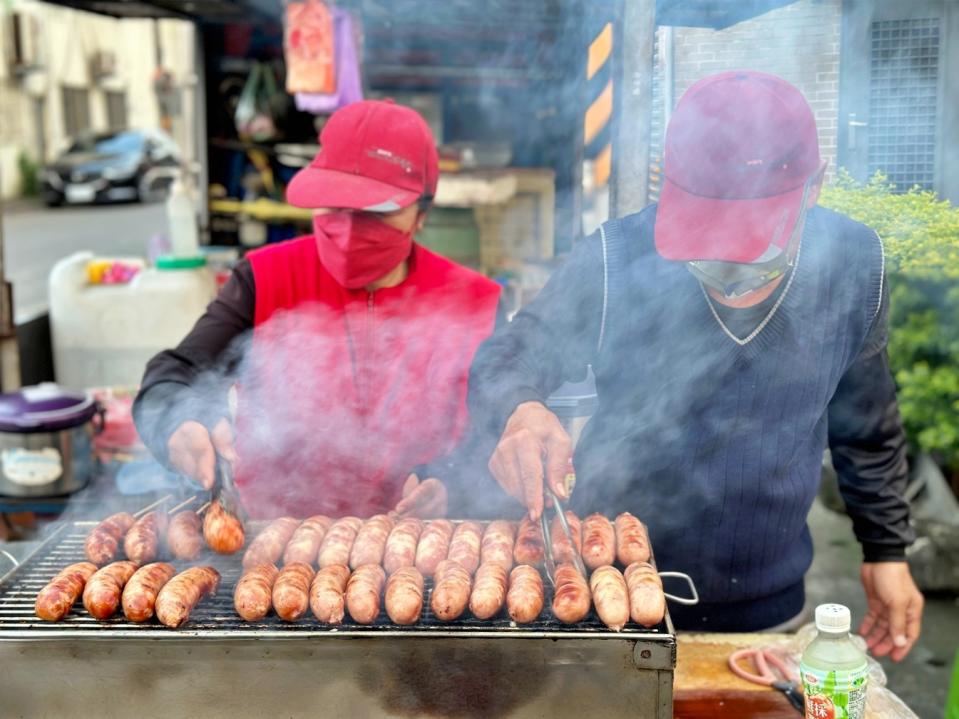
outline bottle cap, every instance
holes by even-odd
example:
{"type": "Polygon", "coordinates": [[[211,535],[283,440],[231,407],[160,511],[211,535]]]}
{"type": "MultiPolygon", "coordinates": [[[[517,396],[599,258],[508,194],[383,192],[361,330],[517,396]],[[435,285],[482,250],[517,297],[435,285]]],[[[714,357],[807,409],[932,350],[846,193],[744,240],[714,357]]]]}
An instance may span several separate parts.
{"type": "Polygon", "coordinates": [[[815,621],[817,629],[824,632],[836,633],[849,632],[851,625],[851,614],[849,609],[845,606],[837,604],[824,604],[817,606],[815,612],[815,621]]]}

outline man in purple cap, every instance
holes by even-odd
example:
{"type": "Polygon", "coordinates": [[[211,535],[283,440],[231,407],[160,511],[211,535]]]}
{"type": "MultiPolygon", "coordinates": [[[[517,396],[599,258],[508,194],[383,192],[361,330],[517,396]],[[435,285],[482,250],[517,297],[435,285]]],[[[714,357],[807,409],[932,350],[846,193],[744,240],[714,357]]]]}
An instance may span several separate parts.
{"type": "Polygon", "coordinates": [[[903,553],[913,538],[904,492],[907,476],[906,447],[886,352],[888,305],[882,244],[874,231],[816,205],[824,172],[813,114],[799,91],[781,78],[747,70],[706,77],[688,90],[672,115],[666,136],[664,186],[659,204],[608,224],[578,245],[533,303],[479,349],[470,378],[470,407],[475,420],[502,436],[489,465],[499,484],[535,516],[542,512],[544,480],[562,497],[571,441],[542,401],[563,382],[593,368],[600,403],[575,450],[578,489],[570,503],[578,512],[632,512],[646,521],[660,569],[688,571],[700,589],[701,605],[672,608],[673,621],[680,627],[719,631],[759,630],[787,624],[803,613],[804,575],[812,560],[812,542],[806,519],[819,485],[823,450],[828,446],[865,560],[861,572],[870,608],[861,629],[875,653],[902,660],[919,635],[923,599],[911,578],[903,553]]]}

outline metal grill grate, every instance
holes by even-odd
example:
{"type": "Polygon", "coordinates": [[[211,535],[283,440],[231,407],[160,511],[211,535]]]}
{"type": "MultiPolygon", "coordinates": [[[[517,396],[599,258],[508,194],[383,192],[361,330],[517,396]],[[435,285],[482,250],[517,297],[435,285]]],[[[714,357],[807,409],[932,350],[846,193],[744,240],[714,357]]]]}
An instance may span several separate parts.
{"type": "MultiPolygon", "coordinates": [[[[0,639],[85,637],[92,639],[122,636],[170,639],[189,637],[226,638],[303,638],[314,636],[453,636],[537,636],[562,634],[566,637],[622,638],[674,641],[665,621],[651,631],[632,623],[619,633],[609,631],[592,611],[585,621],[571,626],[560,623],[548,616],[550,587],[547,582],[547,607],[539,621],[526,625],[516,625],[507,617],[484,621],[466,618],[449,623],[438,621],[429,610],[431,585],[428,581],[424,602],[424,614],[415,626],[399,626],[392,623],[384,611],[372,626],[359,625],[348,619],[336,629],[320,623],[309,613],[296,623],[287,623],[272,615],[259,622],[243,622],[234,611],[232,594],[241,573],[241,555],[223,556],[208,552],[193,562],[173,562],[178,571],[193,565],[209,564],[223,575],[217,597],[205,600],[192,612],[190,622],[175,630],[164,627],[155,619],[143,624],[129,622],[120,615],[106,621],[97,621],[87,613],[79,601],[64,621],[53,623],[40,621],[33,612],[36,595],[51,578],[69,564],[85,560],[84,539],[96,522],[63,523],[46,542],[19,567],[0,580],[0,639]]],[[[259,526],[253,525],[249,536],[254,536],[259,526]]]]}
{"type": "Polygon", "coordinates": [[[940,30],[938,17],[874,22],[871,31],[870,119],[868,162],[870,176],[877,171],[882,171],[901,192],[915,185],[928,190],[934,189],[936,126],[940,30]]]}

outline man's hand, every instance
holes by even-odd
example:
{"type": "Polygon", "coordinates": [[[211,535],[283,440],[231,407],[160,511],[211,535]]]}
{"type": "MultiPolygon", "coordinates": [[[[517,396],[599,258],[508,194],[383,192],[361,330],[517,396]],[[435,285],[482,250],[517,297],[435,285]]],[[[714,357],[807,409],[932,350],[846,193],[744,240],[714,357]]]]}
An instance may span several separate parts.
{"type": "Polygon", "coordinates": [[[858,631],[865,638],[868,647],[876,657],[889,655],[893,661],[901,661],[909,652],[920,634],[922,609],[924,604],[923,596],[914,583],[907,562],[886,562],[864,563],[861,570],[861,577],[868,603],[868,611],[858,631]]]}
{"type": "Polygon", "coordinates": [[[229,422],[224,418],[217,423],[212,432],[208,432],[205,426],[192,420],[182,423],[169,438],[167,445],[169,461],[173,468],[196,481],[205,489],[211,489],[214,485],[216,453],[232,464],[235,460],[236,456],[233,444],[233,435],[229,422]]]}
{"type": "Polygon", "coordinates": [[[445,485],[436,478],[427,478],[421,482],[415,474],[410,474],[403,487],[401,500],[390,514],[399,517],[410,516],[424,519],[445,517],[447,510],[448,497],[445,485]]]}
{"type": "Polygon", "coordinates": [[[540,402],[526,402],[518,406],[508,420],[502,436],[489,462],[489,469],[506,493],[528,507],[530,519],[537,520],[543,510],[544,477],[554,492],[562,499],[568,499],[566,476],[570,472],[572,453],[572,442],[556,416],[540,402]]]}

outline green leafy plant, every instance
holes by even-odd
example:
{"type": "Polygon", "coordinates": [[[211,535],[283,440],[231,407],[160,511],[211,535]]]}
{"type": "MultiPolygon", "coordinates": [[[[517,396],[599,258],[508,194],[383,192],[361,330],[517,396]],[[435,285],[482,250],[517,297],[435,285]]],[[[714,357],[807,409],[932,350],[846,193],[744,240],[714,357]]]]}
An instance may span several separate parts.
{"type": "Polygon", "coordinates": [[[25,152],[20,152],[18,159],[21,183],[21,194],[25,197],[34,197],[39,194],[40,186],[39,173],[40,175],[40,166],[25,152]]]}
{"type": "Polygon", "coordinates": [[[843,170],[836,181],[823,189],[819,204],[842,213],[876,230],[885,246],[891,299],[889,353],[891,366],[898,386],[901,413],[912,447],[930,452],[956,481],[959,476],[959,208],[937,198],[935,193],[914,188],[906,193],[896,193],[885,177],[878,173],[866,184],[857,183],[843,170]]]}

